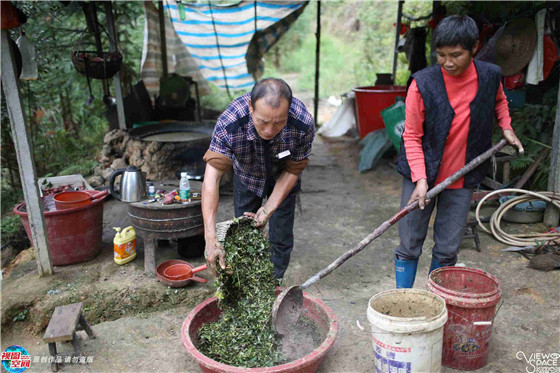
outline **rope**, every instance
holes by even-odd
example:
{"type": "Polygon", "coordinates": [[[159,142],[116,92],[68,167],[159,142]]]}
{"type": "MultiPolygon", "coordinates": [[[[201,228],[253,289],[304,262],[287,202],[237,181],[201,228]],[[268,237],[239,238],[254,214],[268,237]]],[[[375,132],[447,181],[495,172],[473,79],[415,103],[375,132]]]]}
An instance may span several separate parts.
{"type": "Polygon", "coordinates": [[[257,9],[258,1],[254,1],[254,31],[255,35],[257,31],[257,9]]]}
{"type": "MultiPolygon", "coordinates": [[[[119,52],[118,47],[116,42],[111,36],[108,32],[103,26],[103,25],[98,22],[97,21],[97,26],[106,34],[109,40],[109,43],[115,48],[115,52],[119,52]]],[[[76,47],[81,44],[83,38],[87,33],[87,26],[81,33],[79,37],[76,41],[72,47],[71,51],[76,51],[76,47]]]]}
{"type": "Polygon", "coordinates": [[[225,84],[227,93],[230,100],[232,100],[233,99],[229,89],[229,85],[228,85],[226,73],[223,61],[220,48],[219,40],[216,27],[212,9],[212,5],[210,1],[211,0],[208,0],[208,6],[210,11],[212,22],[214,32],[215,36],[218,53],[220,63],[224,77],[225,84]]]}
{"type": "Polygon", "coordinates": [[[488,194],[480,201],[476,209],[476,218],[480,227],[487,233],[493,235],[498,241],[511,246],[533,246],[539,243],[557,240],[560,238],[560,233],[538,233],[516,234],[509,234],[502,230],[500,225],[503,215],[510,209],[520,203],[541,200],[551,204],[560,210],[560,194],[549,192],[534,192],[521,189],[515,189],[511,188],[498,190],[488,194]],[[484,226],[480,219],[479,213],[481,207],[488,198],[496,194],[505,193],[505,192],[521,194],[521,196],[513,198],[500,206],[492,215],[490,221],[490,229],[484,226]]]}

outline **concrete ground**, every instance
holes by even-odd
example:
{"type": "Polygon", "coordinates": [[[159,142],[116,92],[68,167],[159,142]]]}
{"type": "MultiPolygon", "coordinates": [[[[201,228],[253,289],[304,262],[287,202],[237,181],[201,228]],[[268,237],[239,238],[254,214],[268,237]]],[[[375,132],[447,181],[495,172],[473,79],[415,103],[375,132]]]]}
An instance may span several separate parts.
{"type": "MultiPolygon", "coordinates": [[[[40,340],[53,306],[81,300],[87,309],[85,313],[97,335],[96,339],[83,341],[83,355],[93,357],[93,362],[87,365],[67,364],[61,370],[67,372],[196,372],[200,369],[187,354],[181,342],[180,331],[183,320],[192,308],[213,293],[212,281],[204,285],[197,283],[176,291],[159,283],[156,278],[143,274],[143,244],[139,242],[139,256],[129,264],[119,268],[112,260],[112,226],[127,226],[126,206],[113,200],[105,203],[103,248],[101,254],[91,262],[56,268],[56,274],[48,278],[38,278],[33,260],[22,260],[2,282],[2,314],[12,316],[25,307],[31,309],[25,321],[13,323],[11,317],[3,317],[1,350],[14,343],[23,346],[32,354],[31,371],[51,371],[48,363],[33,363],[33,356],[48,356],[47,345],[40,340]],[[62,290],[61,294],[47,295],[49,290],[62,290]]],[[[304,174],[301,202],[302,211],[296,215],[295,245],[290,266],[286,274],[286,285],[300,284],[353,246],[399,209],[401,178],[385,159],[372,171],[362,174],[357,171],[358,145],[353,141],[329,142],[317,137],[309,167],[304,174]]],[[[526,372],[531,366],[516,357],[519,350],[526,354],[560,352],[560,271],[538,272],[527,267],[527,260],[516,254],[501,252],[504,246],[486,234],[481,234],[482,252],[475,251],[473,240],[464,241],[458,260],[470,267],[479,268],[496,276],[500,280],[504,303],[495,319],[488,363],[480,372],[526,372]]],[[[356,328],[356,320],[367,323],[365,316],[368,300],[376,293],[395,287],[392,251],[398,243],[397,227],[393,227],[366,249],[307,291],[323,300],[337,314],[339,329],[337,340],[318,372],[373,372],[373,349],[370,335],[356,328]]],[[[432,242],[431,229],[425,246],[427,252],[421,257],[415,288],[425,289],[432,242]]],[[[233,213],[231,193],[227,193],[220,200],[219,220],[230,219],[233,213]]],[[[178,257],[176,248],[172,245],[158,249],[157,262],[178,257]]],[[[196,265],[204,263],[202,257],[189,261],[196,265]]],[[[210,274],[202,272],[202,277],[211,278],[210,274]]],[[[444,367],[442,372],[456,372],[444,367]]]]}

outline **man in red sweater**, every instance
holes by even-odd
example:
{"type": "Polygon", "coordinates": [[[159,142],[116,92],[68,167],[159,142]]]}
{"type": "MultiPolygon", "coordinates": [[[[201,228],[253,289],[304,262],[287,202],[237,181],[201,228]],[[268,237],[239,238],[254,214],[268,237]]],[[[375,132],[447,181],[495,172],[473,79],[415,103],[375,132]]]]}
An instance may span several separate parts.
{"type": "Polygon", "coordinates": [[[481,182],[488,170],[488,163],[482,165],[451,185],[430,202],[425,199],[428,189],[440,183],[473,159],[491,147],[492,126],[496,119],[507,141],[523,152],[523,146],[512,130],[507,101],[501,83],[501,70],[498,66],[472,59],[473,54],[478,47],[478,29],[476,24],[469,16],[450,16],[440,22],[435,31],[435,42],[438,64],[416,72],[411,77],[406,99],[406,117],[401,149],[397,159],[397,170],[404,176],[402,188],[401,207],[418,199],[420,209],[409,214],[400,221],[398,227],[401,243],[395,251],[395,263],[397,288],[411,288],[414,282],[417,266],[433,209],[438,205],[434,226],[434,242],[430,272],[438,267],[455,265],[468,214],[473,188],[481,182]]]}

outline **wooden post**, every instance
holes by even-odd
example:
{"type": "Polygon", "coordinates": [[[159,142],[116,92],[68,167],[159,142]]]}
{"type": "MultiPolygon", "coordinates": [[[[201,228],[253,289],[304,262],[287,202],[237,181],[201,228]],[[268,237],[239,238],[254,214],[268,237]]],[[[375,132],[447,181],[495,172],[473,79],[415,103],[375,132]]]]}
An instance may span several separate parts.
{"type": "Polygon", "coordinates": [[[319,94],[319,84],[320,70],[319,72],[320,64],[320,51],[321,29],[321,1],[319,0],[317,2],[317,8],[316,31],[316,57],[315,66],[316,70],[315,79],[314,107],[314,121],[316,126],[318,122],[318,116],[319,94]]]}
{"type": "Polygon", "coordinates": [[[396,75],[398,55],[398,49],[397,51],[399,40],[400,32],[401,26],[400,28],[402,16],[402,9],[404,2],[404,0],[399,0],[398,4],[397,17],[395,36],[394,51],[392,67],[392,75],[393,85],[396,85],[396,75]]]}
{"type": "MultiPolygon", "coordinates": [[[[126,124],[123,99],[122,87],[121,80],[121,75],[119,71],[113,78],[113,83],[115,91],[116,100],[117,108],[117,115],[119,126],[119,128],[125,130],[126,128],[126,124]]],[[[110,43],[110,51],[112,52],[118,49],[117,43],[118,41],[114,21],[112,7],[112,1],[107,1],[103,4],[105,5],[106,19],[106,23],[109,35],[113,39],[110,43]]]]}
{"type": "Polygon", "coordinates": [[[33,243],[35,249],[37,268],[40,276],[53,275],[53,269],[46,232],[42,203],[40,199],[35,168],[28,136],[26,122],[19,84],[14,61],[13,50],[10,48],[8,30],[1,30],[1,46],[3,53],[1,60],[2,76],[2,85],[9,115],[13,139],[17,156],[25,201],[26,203],[33,243]]]}
{"type": "Polygon", "coordinates": [[[162,69],[163,73],[163,77],[167,77],[168,73],[167,53],[166,42],[165,17],[163,6],[163,1],[159,0],[158,3],[158,11],[160,31],[161,47],[162,69]]]}
{"type": "MultiPolygon", "coordinates": [[[[558,95],[556,114],[554,131],[553,132],[552,148],[550,170],[548,186],[548,190],[555,193],[560,193],[560,89],[558,95]]],[[[547,204],[544,217],[544,223],[551,227],[558,227],[560,220],[560,211],[551,204],[547,204]]]]}
{"type": "Polygon", "coordinates": [[[57,372],[59,367],[57,362],[56,361],[57,353],[56,346],[56,342],[52,343],[50,343],[48,344],[49,352],[50,356],[52,356],[54,360],[53,361],[51,364],[51,369],[53,372],[57,372]]]}
{"type": "MultiPolygon", "coordinates": [[[[430,65],[435,65],[437,62],[437,58],[435,54],[434,53],[435,49],[434,38],[433,30],[432,35],[430,49],[430,65]]],[[[433,1],[432,10],[432,18],[436,16],[436,13],[438,9],[441,5],[441,1],[433,1]]]]}
{"type": "Polygon", "coordinates": [[[156,262],[155,253],[157,249],[158,244],[158,240],[151,234],[147,234],[143,236],[144,246],[144,262],[145,272],[152,275],[156,275],[156,262]]]}

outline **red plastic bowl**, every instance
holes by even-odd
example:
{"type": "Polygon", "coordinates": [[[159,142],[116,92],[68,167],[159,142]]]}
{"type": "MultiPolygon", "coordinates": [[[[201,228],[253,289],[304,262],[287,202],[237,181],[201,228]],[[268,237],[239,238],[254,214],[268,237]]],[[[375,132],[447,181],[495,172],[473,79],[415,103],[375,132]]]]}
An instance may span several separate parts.
{"type": "Polygon", "coordinates": [[[175,280],[180,280],[189,278],[191,274],[191,268],[189,265],[185,264],[175,264],[168,267],[164,270],[164,275],[168,278],[175,280]]]}
{"type": "Polygon", "coordinates": [[[76,191],[66,191],[54,195],[55,206],[59,210],[74,208],[79,207],[86,206],[91,203],[92,195],[86,192],[76,191]]]}
{"type": "MultiPolygon", "coordinates": [[[[324,337],[323,342],[313,351],[307,355],[288,363],[271,367],[253,368],[236,367],[220,363],[205,356],[197,348],[197,331],[204,324],[216,321],[221,313],[216,298],[211,298],[198,305],[189,313],[182,326],[181,337],[184,345],[188,353],[198,364],[202,372],[207,373],[288,373],[311,373],[316,371],[335,342],[338,328],[336,317],[333,311],[319,299],[304,292],[304,300],[302,314],[314,322],[324,337]]],[[[283,289],[277,288],[277,294],[283,289]]]]}
{"type": "Polygon", "coordinates": [[[164,284],[169,286],[175,288],[183,287],[187,285],[192,281],[203,283],[205,283],[209,280],[197,276],[196,274],[186,279],[173,279],[166,276],[165,273],[166,269],[174,265],[188,265],[192,270],[193,266],[189,263],[182,260],[177,260],[175,259],[162,262],[156,269],[156,275],[159,280],[164,284]]]}

